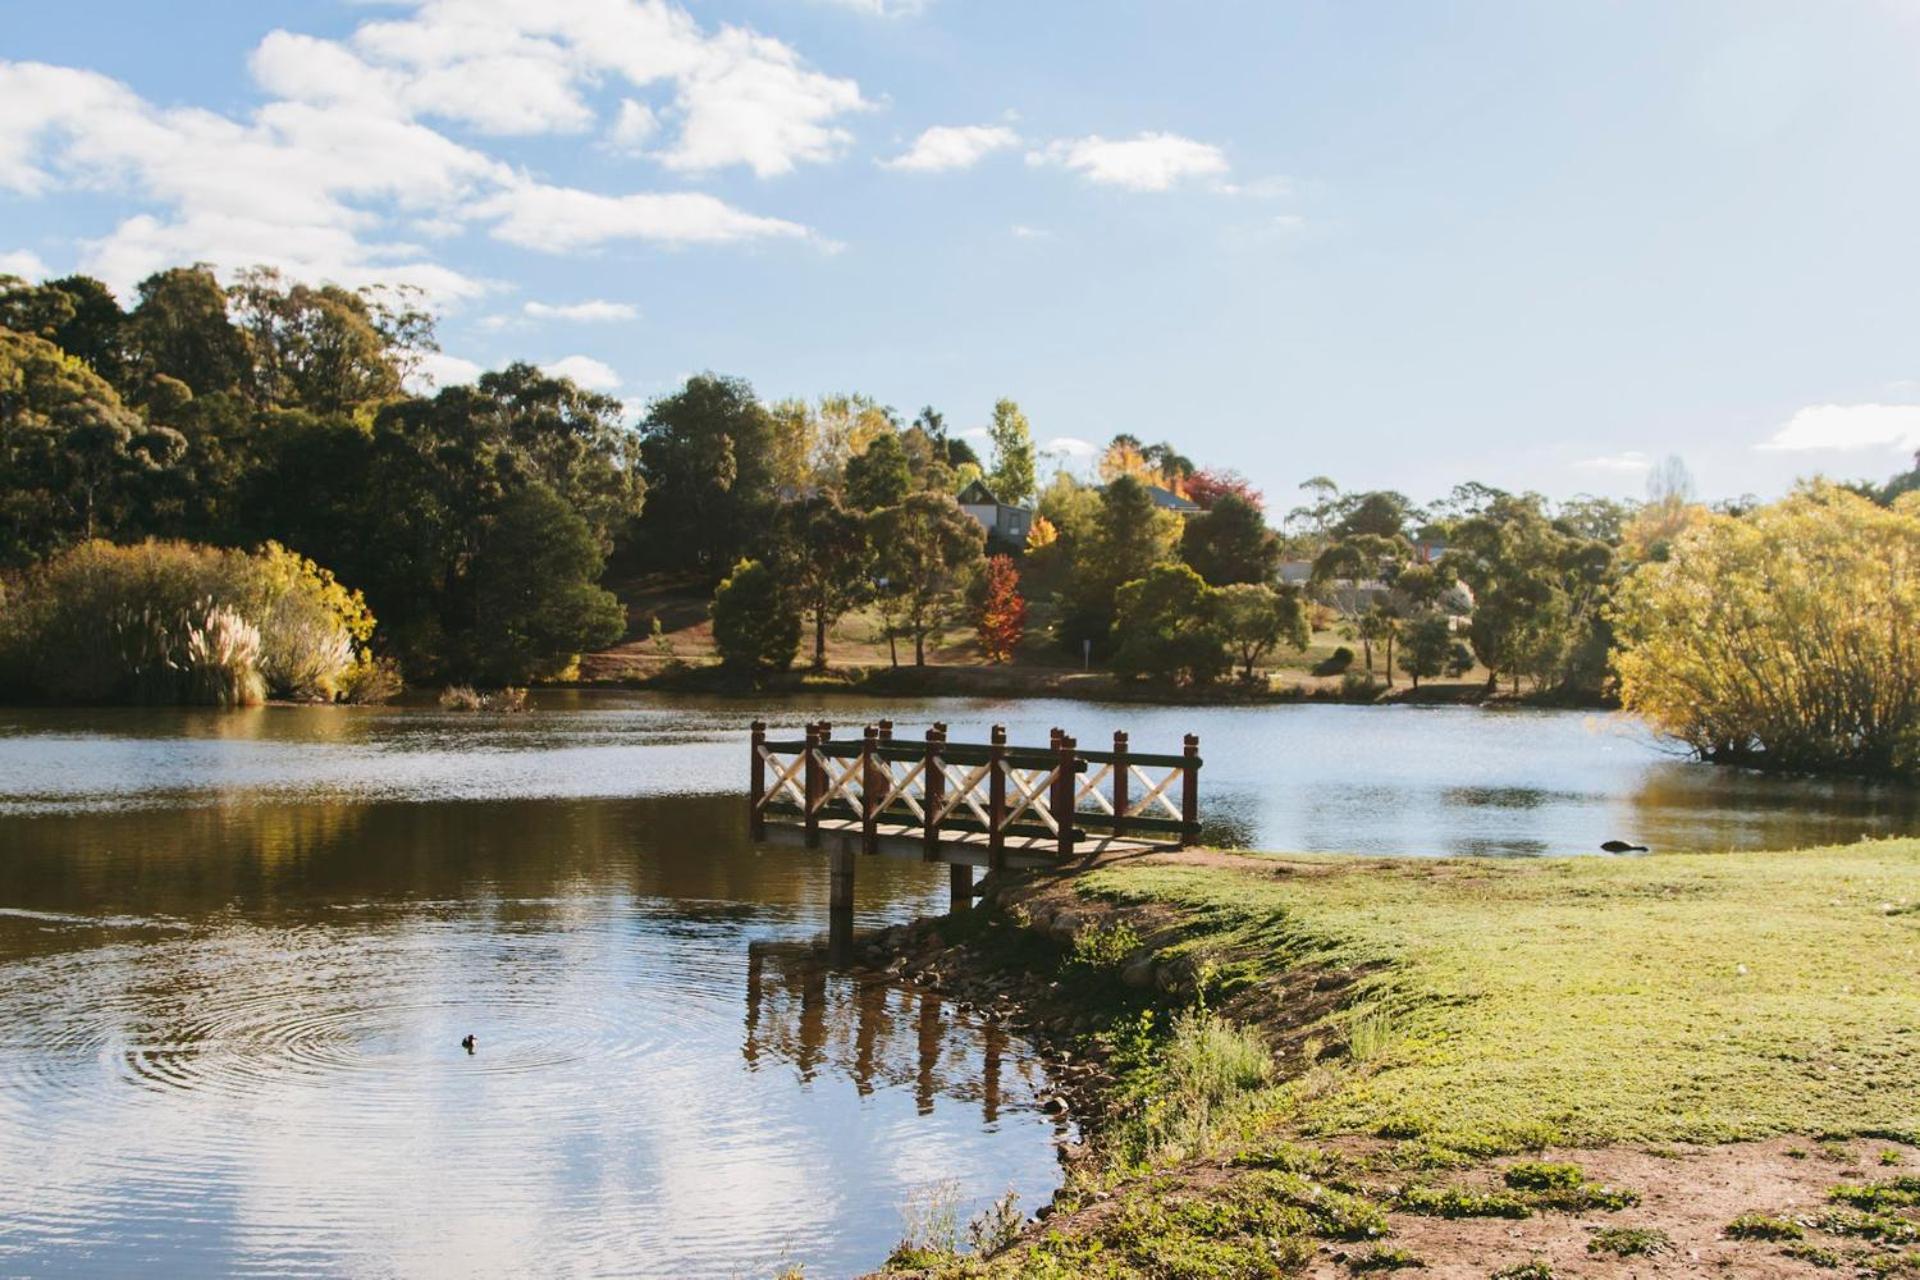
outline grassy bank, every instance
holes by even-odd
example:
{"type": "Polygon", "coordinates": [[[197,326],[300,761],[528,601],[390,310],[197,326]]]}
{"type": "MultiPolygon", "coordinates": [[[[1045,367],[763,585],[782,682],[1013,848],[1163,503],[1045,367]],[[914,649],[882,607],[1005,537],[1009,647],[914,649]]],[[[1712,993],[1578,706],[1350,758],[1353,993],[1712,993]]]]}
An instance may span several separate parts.
{"type": "Polygon", "coordinates": [[[1540,1274],[1697,1274],[1709,1265],[1747,1275],[1920,1272],[1916,1139],[1920,1134],[1920,841],[1891,841],[1786,853],[1496,862],[1376,861],[1189,853],[1098,867],[1003,890],[992,909],[900,942],[918,967],[945,975],[1010,970],[1028,974],[1038,1032],[1081,1062],[1078,1104],[1094,1135],[1048,1221],[986,1259],[907,1251],[897,1269],[928,1274],[1209,1276],[1340,1275],[1423,1265],[1423,1274],[1476,1276],[1538,1263],[1540,1274]]]}

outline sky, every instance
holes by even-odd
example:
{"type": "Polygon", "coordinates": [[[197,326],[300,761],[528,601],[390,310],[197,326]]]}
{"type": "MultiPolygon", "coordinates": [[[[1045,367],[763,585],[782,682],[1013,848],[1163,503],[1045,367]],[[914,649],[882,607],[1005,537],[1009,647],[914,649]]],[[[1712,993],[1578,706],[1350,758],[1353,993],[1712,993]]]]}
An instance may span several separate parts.
{"type": "Polygon", "coordinates": [[[931,403],[959,430],[980,429],[1001,396],[1018,399],[1050,454],[1083,467],[1092,447],[1123,431],[1247,475],[1283,511],[1308,476],[1435,499],[1462,479],[1550,494],[1638,495],[1652,462],[1683,457],[1704,498],[1776,494],[1810,473],[1881,478],[1908,467],[1920,430],[1920,0],[1560,0],[1554,3],[1208,0],[73,0],[63,5],[10,4],[0,31],[0,272],[97,274],[126,298],[146,273],[178,263],[272,264],[299,278],[419,287],[440,314],[442,384],[523,358],[643,406],[702,369],[747,377],[765,399],[858,390],[911,415],[931,403]]]}

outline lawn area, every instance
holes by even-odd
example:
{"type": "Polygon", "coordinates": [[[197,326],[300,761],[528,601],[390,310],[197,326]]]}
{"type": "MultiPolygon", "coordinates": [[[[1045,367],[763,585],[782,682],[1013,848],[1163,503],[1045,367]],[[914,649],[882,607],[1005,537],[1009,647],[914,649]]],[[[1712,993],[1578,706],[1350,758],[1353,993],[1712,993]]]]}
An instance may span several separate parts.
{"type": "Polygon", "coordinates": [[[1123,902],[1155,902],[1193,917],[1185,947],[1222,953],[1229,978],[1248,983],[1293,965],[1366,971],[1346,1007],[1328,1019],[1328,1036],[1364,1042],[1365,1068],[1309,1106],[1305,1122],[1316,1131],[1384,1132],[1470,1145],[1526,1146],[1543,1131],[1570,1143],[1724,1141],[1789,1132],[1920,1133],[1920,840],[1898,840],[1783,853],[1555,859],[1525,862],[1435,862],[1253,857],[1106,867],[1077,882],[1080,892],[1123,902]]]}
{"type": "MultiPolygon", "coordinates": [[[[1920,1274],[1920,840],[1892,840],[1793,852],[1511,861],[1389,860],[1179,851],[1008,883],[984,910],[925,925],[895,941],[914,974],[1018,974],[1036,1034],[1084,1074],[1076,1095],[1091,1132],[1046,1220],[973,1253],[908,1232],[887,1274],[938,1277],[1335,1277],[1414,1268],[1432,1277],[1553,1276],[1920,1274]]],[[[992,976],[980,999],[1003,999],[992,976]]]]}

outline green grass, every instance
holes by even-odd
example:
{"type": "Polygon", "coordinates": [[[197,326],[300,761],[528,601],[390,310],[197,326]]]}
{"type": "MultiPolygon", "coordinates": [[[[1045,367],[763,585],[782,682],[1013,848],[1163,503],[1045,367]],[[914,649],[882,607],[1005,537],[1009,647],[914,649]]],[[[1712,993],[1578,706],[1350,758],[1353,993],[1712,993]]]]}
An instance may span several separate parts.
{"type": "Polygon", "coordinates": [[[1671,1240],[1665,1232],[1655,1229],[1627,1227],[1610,1227],[1598,1230],[1588,1239],[1587,1250],[1590,1254],[1622,1257],[1655,1256],[1671,1250],[1671,1240]]]}
{"type": "Polygon", "coordinates": [[[1221,996],[1299,965],[1359,974],[1345,1009],[1326,1018],[1328,1041],[1373,1017],[1394,1028],[1391,1038],[1369,1035],[1367,1062],[1307,1106],[1308,1126],[1322,1132],[1380,1133],[1482,1154],[1551,1144],[1718,1142],[1789,1133],[1920,1136],[1920,1108],[1910,1082],[1920,1074],[1920,986],[1910,981],[1920,941],[1920,915],[1885,913],[1883,905],[1920,894],[1920,841],[1898,840],[1786,853],[1547,859],[1526,863],[1249,857],[1244,866],[1119,865],[1091,873],[1081,891],[1106,898],[1174,905],[1193,921],[1185,946],[1218,961],[1221,996]]]}

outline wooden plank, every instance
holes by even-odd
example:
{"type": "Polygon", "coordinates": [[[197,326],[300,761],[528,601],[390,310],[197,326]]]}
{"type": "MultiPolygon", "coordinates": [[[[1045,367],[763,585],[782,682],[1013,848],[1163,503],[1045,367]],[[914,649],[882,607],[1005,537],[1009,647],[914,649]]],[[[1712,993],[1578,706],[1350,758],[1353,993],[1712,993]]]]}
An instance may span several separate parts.
{"type": "MultiPolygon", "coordinates": [[[[1009,836],[1005,842],[1004,853],[1007,867],[1025,869],[1063,866],[1050,837],[1009,836]]],[[[976,867],[989,867],[991,854],[985,832],[943,834],[938,862],[976,867]]],[[[918,825],[884,824],[874,833],[880,854],[925,861],[924,831],[918,825]]],[[[1076,845],[1076,857],[1104,854],[1147,853],[1172,850],[1178,846],[1171,842],[1090,837],[1076,845]]],[[[822,844],[859,848],[864,834],[858,819],[823,818],[817,826],[822,844]]],[[[766,832],[769,842],[793,844],[805,843],[802,826],[770,816],[766,832]]]]}

